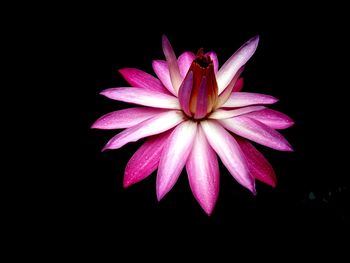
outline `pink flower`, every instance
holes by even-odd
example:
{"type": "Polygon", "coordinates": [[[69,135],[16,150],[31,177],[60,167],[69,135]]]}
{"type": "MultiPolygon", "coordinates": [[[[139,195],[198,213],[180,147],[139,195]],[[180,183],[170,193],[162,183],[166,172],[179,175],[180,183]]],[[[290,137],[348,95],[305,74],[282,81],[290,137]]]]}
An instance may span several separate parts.
{"type": "Polygon", "coordinates": [[[254,93],[240,92],[243,86],[243,80],[240,76],[246,63],[254,53],[260,37],[256,36],[248,41],[220,67],[215,52],[203,53],[202,49],[195,55],[191,52],[185,52],[177,59],[170,43],[163,35],[162,44],[166,60],[153,60],[153,68],[158,78],[135,68],[120,69],[120,73],[132,87],[109,88],[100,93],[111,99],[136,104],[141,106],[108,113],[97,120],[92,127],[99,129],[125,129],[110,140],[103,149],[118,149],[128,143],[147,137],[147,139],[131,158],[126,166],[124,178],[124,188],[144,179],[157,169],[156,192],[159,201],[172,189],[184,167],[186,168],[190,185],[195,198],[208,215],[212,214],[219,192],[219,177],[218,156],[237,182],[255,194],[255,178],[275,188],[276,178],[273,168],[264,157],[248,140],[282,151],[292,151],[292,147],[276,129],[284,129],[293,125],[293,121],[286,115],[262,106],[275,103],[277,99],[272,96],[254,93]]]}

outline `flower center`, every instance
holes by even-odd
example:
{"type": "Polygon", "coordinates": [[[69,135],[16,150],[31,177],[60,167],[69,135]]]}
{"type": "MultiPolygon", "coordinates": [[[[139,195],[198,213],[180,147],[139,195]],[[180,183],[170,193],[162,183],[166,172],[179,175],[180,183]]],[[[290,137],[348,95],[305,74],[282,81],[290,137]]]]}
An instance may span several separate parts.
{"type": "Polygon", "coordinates": [[[192,63],[188,72],[179,90],[179,98],[181,106],[186,115],[191,118],[198,119],[202,119],[206,117],[213,109],[217,102],[218,96],[218,89],[215,75],[213,62],[210,56],[204,54],[202,48],[198,52],[196,57],[192,63]]]}

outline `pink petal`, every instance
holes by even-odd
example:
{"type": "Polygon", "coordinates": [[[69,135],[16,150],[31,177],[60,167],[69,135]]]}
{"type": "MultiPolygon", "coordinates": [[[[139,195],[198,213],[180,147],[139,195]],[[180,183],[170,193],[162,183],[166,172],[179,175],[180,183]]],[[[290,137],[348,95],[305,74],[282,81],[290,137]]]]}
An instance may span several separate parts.
{"type": "Polygon", "coordinates": [[[236,74],[239,69],[246,64],[246,63],[251,57],[254,53],[258,45],[259,40],[259,36],[255,36],[248,41],[230,57],[220,69],[217,74],[217,79],[219,91],[219,94],[226,88],[236,74]]]}
{"type": "Polygon", "coordinates": [[[178,59],[178,62],[180,73],[182,77],[182,79],[185,77],[192,63],[195,58],[195,57],[194,53],[187,51],[188,52],[184,52],[178,59]]]}
{"type": "Polygon", "coordinates": [[[177,96],[177,95],[172,85],[168,67],[167,62],[163,60],[154,60],[152,63],[152,65],[153,69],[157,76],[169,92],[170,91],[173,95],[177,96]]]}
{"type": "Polygon", "coordinates": [[[242,89],[244,85],[244,81],[243,78],[239,78],[235,84],[233,89],[232,92],[240,92],[242,89]]]}
{"type": "Polygon", "coordinates": [[[207,214],[210,215],[213,210],[218,197],[219,189],[219,170],[217,157],[214,151],[209,144],[201,127],[198,126],[196,137],[194,141],[193,147],[186,164],[186,168],[191,189],[195,198],[207,214]]]}
{"type": "Polygon", "coordinates": [[[271,165],[261,153],[250,143],[246,140],[242,138],[237,138],[237,142],[239,143],[240,147],[245,155],[246,160],[248,167],[249,170],[252,176],[261,181],[273,187],[275,187],[277,182],[276,176],[274,171],[271,165]]]}
{"type": "Polygon", "coordinates": [[[173,96],[162,93],[156,92],[141,88],[131,87],[127,87],[125,88],[112,88],[104,90],[100,94],[112,99],[125,102],[137,104],[147,106],[158,108],[173,109],[181,109],[177,98],[173,96]]]}
{"type": "Polygon", "coordinates": [[[219,92],[219,94],[225,89],[240,68],[244,66],[254,53],[258,46],[259,40],[259,36],[255,36],[249,40],[234,53],[225,63],[218,72],[217,77],[219,92]]]}
{"type": "Polygon", "coordinates": [[[125,188],[142,180],[147,177],[157,169],[163,147],[168,138],[170,134],[170,131],[157,135],[150,137],[135,153],[131,158],[127,164],[125,170],[124,176],[124,180],[123,184],[125,188]]]}
{"type": "Polygon", "coordinates": [[[227,102],[232,94],[232,92],[235,86],[236,86],[236,82],[237,82],[241,74],[244,69],[242,66],[241,70],[240,68],[237,73],[233,78],[230,83],[219,96],[218,98],[218,102],[217,103],[216,108],[219,108],[227,102]]]}
{"type": "Polygon", "coordinates": [[[224,127],[230,131],[243,137],[258,143],[277,150],[284,151],[293,151],[291,146],[287,141],[281,134],[260,122],[250,118],[242,116],[240,116],[229,119],[218,120],[224,127]]]}
{"type": "Polygon", "coordinates": [[[209,116],[208,118],[213,119],[225,119],[234,117],[249,113],[263,110],[266,107],[262,106],[247,106],[249,107],[238,108],[240,109],[230,110],[218,109],[210,115],[209,116]]]}
{"type": "Polygon", "coordinates": [[[157,188],[157,197],[160,201],[166,193],[169,192],[176,182],[186,162],[192,148],[193,142],[196,134],[197,126],[197,122],[187,121],[175,128],[164,147],[160,161],[158,171],[156,184],[157,188]]]}
{"type": "Polygon", "coordinates": [[[131,127],[138,124],[143,121],[152,117],[158,114],[165,112],[167,110],[154,108],[139,107],[137,108],[130,108],[112,112],[105,115],[101,117],[93,124],[91,128],[102,129],[122,129],[131,127]]]}
{"type": "Polygon", "coordinates": [[[256,93],[240,92],[235,92],[231,94],[229,98],[221,107],[242,107],[251,105],[262,104],[272,104],[278,101],[278,99],[272,96],[268,95],[260,94],[256,93]]]}
{"type": "Polygon", "coordinates": [[[280,112],[274,110],[268,109],[264,109],[264,110],[257,112],[251,112],[244,116],[257,120],[273,129],[285,129],[292,126],[294,122],[291,118],[284,114],[280,112]]]}
{"type": "Polygon", "coordinates": [[[111,149],[117,149],[121,147],[130,142],[133,142],[145,137],[161,133],[170,129],[182,122],[184,119],[183,113],[179,111],[167,111],[145,121],[140,123],[137,125],[127,129],[121,132],[112,138],[106,145],[102,150],[111,149]]]}
{"type": "Polygon", "coordinates": [[[191,94],[193,86],[193,73],[192,71],[188,73],[181,85],[181,86],[179,90],[179,94],[178,98],[182,109],[188,116],[192,116],[191,112],[190,111],[190,104],[191,94]]]}
{"type": "Polygon", "coordinates": [[[254,179],[249,173],[246,164],[244,155],[235,139],[219,124],[215,121],[206,120],[201,122],[201,126],[203,129],[205,134],[208,141],[211,146],[219,156],[221,160],[231,174],[237,181],[239,183],[254,193],[255,193],[255,184],[254,179]]]}
{"type": "Polygon", "coordinates": [[[126,68],[118,70],[120,73],[131,86],[143,88],[150,90],[167,94],[169,94],[168,90],[166,89],[160,81],[151,75],[145,72],[138,69],[130,68],[126,68]]]}
{"type": "Polygon", "coordinates": [[[176,94],[178,94],[177,93],[182,81],[182,79],[177,61],[176,56],[172,47],[168,39],[165,35],[163,35],[162,40],[163,53],[165,55],[169,70],[172,85],[174,89],[176,94]]]}
{"type": "Polygon", "coordinates": [[[204,55],[210,56],[211,60],[212,58],[214,68],[214,72],[216,73],[218,72],[219,64],[218,58],[216,53],[212,51],[207,53],[204,55]]]}
{"type": "Polygon", "coordinates": [[[208,107],[208,85],[206,77],[204,76],[202,79],[199,89],[196,108],[194,118],[199,119],[200,119],[206,116],[208,107]]]}

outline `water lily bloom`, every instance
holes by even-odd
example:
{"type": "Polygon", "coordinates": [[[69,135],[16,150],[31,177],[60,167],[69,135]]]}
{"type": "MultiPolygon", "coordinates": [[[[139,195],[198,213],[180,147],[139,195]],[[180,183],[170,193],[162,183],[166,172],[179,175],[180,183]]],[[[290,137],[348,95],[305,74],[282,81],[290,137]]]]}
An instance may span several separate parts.
{"type": "Polygon", "coordinates": [[[126,166],[124,177],[124,188],[132,185],[144,179],[157,170],[156,191],[158,200],[162,199],[174,186],[184,167],[186,167],[189,183],[194,196],[206,213],[211,214],[217,200],[219,191],[219,174],[218,157],[237,182],[255,194],[255,179],[274,187],[276,183],[276,177],[273,168],[260,152],[256,149],[250,141],[281,151],[292,151],[292,148],[285,138],[276,130],[288,128],[293,125],[293,121],[282,113],[265,107],[278,101],[275,97],[256,93],[241,92],[243,80],[240,76],[246,63],[254,53],[258,45],[259,37],[254,37],[247,42],[237,51],[219,68],[217,55],[213,52],[205,53],[200,49],[197,53],[185,52],[177,58],[168,39],[163,35],[162,46],[166,60],[155,60],[152,65],[157,78],[138,69],[130,68],[121,69],[120,73],[132,87],[121,87],[104,90],[101,94],[111,99],[139,105],[139,106],[108,113],[97,120],[92,127],[99,129],[125,129],[110,140],[102,150],[117,149],[127,144],[143,138],[148,138],[131,158],[126,166]]]}

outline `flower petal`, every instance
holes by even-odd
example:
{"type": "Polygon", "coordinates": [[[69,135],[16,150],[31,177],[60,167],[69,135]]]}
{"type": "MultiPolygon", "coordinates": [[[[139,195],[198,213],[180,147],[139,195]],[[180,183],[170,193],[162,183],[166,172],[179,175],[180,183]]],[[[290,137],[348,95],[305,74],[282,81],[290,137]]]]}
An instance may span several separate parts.
{"type": "Polygon", "coordinates": [[[191,94],[193,86],[193,73],[191,70],[187,75],[182,83],[180,88],[179,90],[179,94],[178,98],[182,109],[188,116],[192,116],[191,112],[190,111],[190,104],[191,94]]]}
{"type": "Polygon", "coordinates": [[[219,94],[226,88],[236,74],[239,69],[246,64],[246,63],[251,57],[254,53],[258,45],[259,40],[259,36],[255,36],[248,41],[230,57],[220,69],[217,74],[217,79],[219,91],[219,94]]]}
{"type": "Polygon", "coordinates": [[[236,83],[234,87],[233,88],[232,92],[240,92],[243,88],[244,83],[243,78],[239,78],[236,83]]]}
{"type": "Polygon", "coordinates": [[[157,169],[162,151],[165,144],[170,134],[170,131],[157,135],[150,137],[135,153],[131,158],[127,164],[125,169],[124,178],[123,184],[125,188],[142,180],[147,177],[157,169]]]}
{"type": "Polygon", "coordinates": [[[213,210],[218,197],[219,189],[219,170],[217,157],[214,151],[209,144],[201,127],[198,126],[196,137],[194,141],[193,147],[186,164],[186,168],[191,189],[194,196],[198,202],[207,214],[210,215],[213,210]]]}
{"type": "Polygon", "coordinates": [[[242,107],[251,105],[262,104],[272,104],[278,101],[278,99],[272,96],[268,95],[260,94],[256,93],[240,92],[235,92],[231,94],[229,98],[221,107],[225,108],[226,107],[242,107]]]}
{"type": "Polygon", "coordinates": [[[236,82],[237,82],[241,74],[244,69],[243,66],[242,68],[238,70],[238,71],[231,81],[230,83],[220,95],[219,94],[218,101],[216,107],[216,108],[220,108],[223,104],[225,104],[232,94],[232,92],[235,86],[236,86],[236,82]]]}
{"type": "Polygon", "coordinates": [[[205,134],[208,141],[211,146],[219,156],[221,160],[231,174],[237,181],[239,183],[254,193],[255,193],[255,184],[254,179],[249,173],[246,164],[244,155],[235,139],[218,123],[215,121],[211,121],[207,120],[201,122],[201,126],[203,129],[205,134]]]}
{"type": "Polygon", "coordinates": [[[233,89],[232,92],[240,92],[242,89],[244,85],[244,81],[243,78],[239,78],[235,84],[233,89]]]}
{"type": "Polygon", "coordinates": [[[245,116],[240,116],[229,119],[218,120],[225,128],[234,133],[238,135],[258,143],[277,150],[284,151],[293,151],[291,146],[287,141],[281,134],[260,122],[245,116]]]}
{"type": "Polygon", "coordinates": [[[143,88],[150,90],[167,94],[169,94],[169,92],[168,91],[160,81],[151,75],[145,72],[138,69],[132,68],[123,68],[125,69],[120,69],[119,71],[124,78],[131,86],[143,88]]]}
{"type": "Polygon", "coordinates": [[[152,66],[155,73],[159,79],[161,81],[168,91],[170,91],[173,95],[177,96],[177,95],[172,85],[169,72],[168,66],[166,61],[162,60],[155,60],[152,62],[152,66]]]}
{"type": "Polygon", "coordinates": [[[91,127],[97,129],[122,129],[131,127],[138,124],[143,121],[166,111],[165,109],[150,108],[142,107],[138,107],[136,108],[130,108],[117,111],[111,112],[99,118],[91,127]]]}
{"type": "Polygon", "coordinates": [[[179,59],[178,57],[178,62],[180,73],[182,77],[182,79],[185,77],[192,63],[195,58],[195,57],[194,53],[187,51],[180,55],[179,59]]]}
{"type": "Polygon", "coordinates": [[[184,119],[183,113],[179,111],[167,111],[145,121],[140,123],[137,125],[127,129],[121,132],[112,138],[106,145],[103,149],[103,151],[107,149],[117,149],[121,147],[130,142],[133,142],[145,137],[161,133],[170,129],[182,122],[184,119]]]}
{"type": "Polygon", "coordinates": [[[268,109],[264,109],[264,110],[257,112],[251,112],[244,116],[257,120],[273,129],[285,129],[292,126],[294,122],[291,118],[284,114],[280,112],[274,110],[268,109]]]}
{"type": "Polygon", "coordinates": [[[219,109],[214,112],[210,115],[209,114],[208,118],[213,119],[225,119],[234,117],[245,114],[258,111],[265,109],[265,107],[263,106],[247,106],[249,107],[245,107],[233,110],[227,110],[219,109]]]}
{"type": "Polygon", "coordinates": [[[196,108],[194,118],[196,119],[200,119],[206,116],[208,107],[208,99],[209,87],[208,82],[206,77],[204,76],[202,79],[196,101],[196,108]]]}
{"type": "Polygon", "coordinates": [[[182,170],[186,163],[188,157],[191,151],[197,128],[197,122],[187,121],[175,128],[164,147],[161,158],[159,164],[156,184],[157,188],[157,196],[158,200],[161,200],[165,194],[169,192],[176,182],[182,170]]]}
{"type": "Polygon", "coordinates": [[[276,176],[274,171],[271,165],[261,153],[250,143],[246,140],[242,138],[238,138],[236,139],[240,146],[245,156],[249,171],[253,177],[275,188],[277,181],[276,176]]]}
{"type": "Polygon", "coordinates": [[[212,51],[209,52],[204,55],[210,56],[211,60],[212,58],[214,68],[214,72],[216,73],[218,72],[219,64],[218,58],[216,53],[212,51]]]}
{"type": "Polygon", "coordinates": [[[169,70],[172,85],[174,89],[176,94],[177,94],[182,81],[182,79],[177,61],[176,56],[172,47],[168,39],[165,35],[163,35],[162,40],[163,53],[165,55],[169,70]]]}
{"type": "Polygon", "coordinates": [[[147,106],[158,108],[173,109],[181,109],[177,98],[173,96],[162,93],[156,92],[141,88],[131,87],[122,88],[112,88],[104,90],[100,94],[105,96],[111,99],[125,102],[137,104],[147,106]]]}

